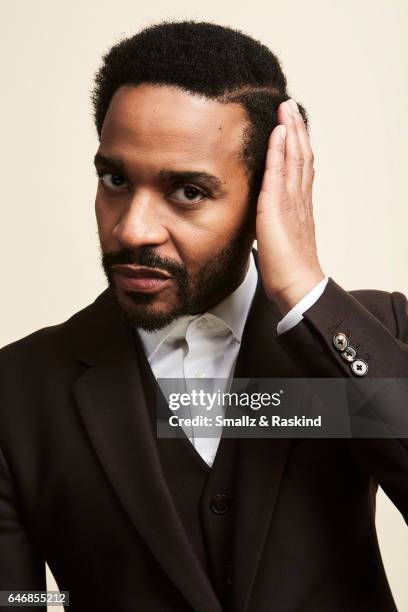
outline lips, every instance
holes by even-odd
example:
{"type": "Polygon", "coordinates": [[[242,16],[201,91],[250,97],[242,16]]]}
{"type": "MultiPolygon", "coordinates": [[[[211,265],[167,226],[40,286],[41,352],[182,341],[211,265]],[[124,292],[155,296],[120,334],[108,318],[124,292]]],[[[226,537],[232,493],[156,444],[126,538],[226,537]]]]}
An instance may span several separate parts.
{"type": "Polygon", "coordinates": [[[125,291],[141,292],[146,293],[155,293],[162,289],[172,281],[172,277],[161,270],[143,267],[136,267],[129,265],[114,265],[112,269],[117,287],[125,291]]]}
{"type": "Polygon", "coordinates": [[[112,267],[114,272],[118,272],[124,276],[134,278],[152,278],[167,279],[172,278],[168,274],[162,271],[155,269],[144,267],[136,267],[128,265],[116,265],[112,267]]]}

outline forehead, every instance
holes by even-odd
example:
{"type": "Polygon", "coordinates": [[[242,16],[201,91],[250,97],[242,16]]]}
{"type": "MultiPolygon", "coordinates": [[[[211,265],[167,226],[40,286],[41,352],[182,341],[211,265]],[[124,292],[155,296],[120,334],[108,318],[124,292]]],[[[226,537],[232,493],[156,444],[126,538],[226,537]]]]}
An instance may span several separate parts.
{"type": "Polygon", "coordinates": [[[248,123],[245,111],[239,104],[233,103],[226,104],[184,91],[175,87],[144,84],[136,86],[123,86],[116,91],[112,99],[102,127],[101,140],[101,148],[105,151],[107,147],[112,155],[132,155],[137,162],[142,156],[144,163],[164,164],[194,162],[237,164],[242,146],[243,131],[248,123]]]}

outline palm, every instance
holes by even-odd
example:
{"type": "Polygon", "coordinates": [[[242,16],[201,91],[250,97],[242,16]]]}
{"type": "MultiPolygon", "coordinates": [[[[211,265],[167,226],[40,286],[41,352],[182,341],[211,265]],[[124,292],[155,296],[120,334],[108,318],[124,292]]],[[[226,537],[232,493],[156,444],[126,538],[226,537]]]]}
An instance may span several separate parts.
{"type": "Polygon", "coordinates": [[[270,137],[263,180],[257,206],[256,231],[259,256],[260,270],[267,293],[286,309],[298,300],[320,280],[324,277],[317,257],[312,199],[313,171],[313,155],[305,125],[299,112],[291,110],[290,103],[285,102],[278,108],[278,119],[280,123],[273,131],[270,137]]]}

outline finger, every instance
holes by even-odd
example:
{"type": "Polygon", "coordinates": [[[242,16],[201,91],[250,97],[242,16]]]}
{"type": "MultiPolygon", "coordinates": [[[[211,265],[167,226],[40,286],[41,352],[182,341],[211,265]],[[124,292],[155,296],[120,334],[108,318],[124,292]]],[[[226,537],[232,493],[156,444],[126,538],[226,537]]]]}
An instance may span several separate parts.
{"type": "Polygon", "coordinates": [[[295,114],[291,106],[291,101],[286,101],[279,106],[278,115],[287,128],[286,149],[287,186],[288,191],[291,195],[295,195],[301,192],[302,186],[304,160],[295,118],[295,114]]]}
{"type": "Polygon", "coordinates": [[[311,192],[314,178],[314,157],[306,127],[303,118],[296,105],[296,110],[293,106],[294,111],[293,115],[297,130],[298,138],[302,154],[303,161],[302,192],[305,194],[311,192]]]}
{"type": "Polygon", "coordinates": [[[286,178],[285,155],[286,126],[281,125],[277,125],[273,130],[269,138],[265,164],[265,168],[261,188],[261,192],[269,194],[286,192],[286,178]]]}

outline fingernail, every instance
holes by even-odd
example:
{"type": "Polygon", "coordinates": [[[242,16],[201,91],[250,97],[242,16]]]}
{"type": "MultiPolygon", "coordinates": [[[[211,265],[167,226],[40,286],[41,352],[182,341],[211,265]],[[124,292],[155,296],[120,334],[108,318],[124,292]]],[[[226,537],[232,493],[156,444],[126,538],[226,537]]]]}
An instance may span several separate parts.
{"type": "Polygon", "coordinates": [[[288,102],[289,105],[292,110],[296,112],[299,112],[298,106],[296,102],[292,99],[289,99],[288,102]]]}

